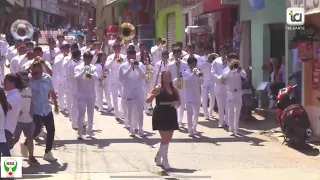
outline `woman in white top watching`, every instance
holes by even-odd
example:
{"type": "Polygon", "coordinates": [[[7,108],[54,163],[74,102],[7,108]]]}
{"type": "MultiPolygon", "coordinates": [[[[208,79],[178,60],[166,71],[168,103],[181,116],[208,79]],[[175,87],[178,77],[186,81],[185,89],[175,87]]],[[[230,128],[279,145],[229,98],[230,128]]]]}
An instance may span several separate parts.
{"type": "Polygon", "coordinates": [[[12,149],[12,145],[13,135],[15,131],[17,123],[21,109],[21,105],[22,101],[20,93],[24,87],[24,85],[19,73],[14,74],[10,73],[5,76],[4,81],[4,88],[6,92],[7,90],[7,98],[9,106],[9,110],[6,116],[5,121],[5,134],[7,143],[9,148],[5,149],[3,153],[4,156],[11,156],[10,149],[12,149]]]}
{"type": "Polygon", "coordinates": [[[0,107],[1,105],[0,112],[0,156],[3,156],[3,151],[6,149],[8,149],[6,141],[5,132],[5,125],[4,127],[5,121],[5,116],[7,115],[8,109],[8,104],[7,99],[3,90],[4,89],[0,89],[0,107]]]}

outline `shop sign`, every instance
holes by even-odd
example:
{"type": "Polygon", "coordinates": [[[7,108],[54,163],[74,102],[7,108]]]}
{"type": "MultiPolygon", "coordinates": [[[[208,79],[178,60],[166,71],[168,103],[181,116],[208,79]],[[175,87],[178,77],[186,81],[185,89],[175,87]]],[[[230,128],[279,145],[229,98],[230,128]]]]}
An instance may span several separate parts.
{"type": "Polygon", "coordinates": [[[313,58],[313,41],[298,41],[298,56],[301,62],[308,62],[312,60],[313,58]]]}
{"type": "Polygon", "coordinates": [[[41,10],[42,8],[42,1],[36,0],[31,0],[31,8],[37,9],[41,10]]]}
{"type": "Polygon", "coordinates": [[[221,0],[221,4],[240,4],[240,0],[221,0]]]}
{"type": "Polygon", "coordinates": [[[249,10],[252,12],[256,12],[265,8],[265,0],[248,0],[249,10]]]}
{"type": "Polygon", "coordinates": [[[190,28],[190,33],[198,34],[199,33],[212,33],[212,28],[209,26],[197,26],[199,27],[194,27],[190,28]]]}
{"type": "Polygon", "coordinates": [[[316,34],[317,29],[315,25],[306,25],[305,24],[304,29],[298,30],[296,32],[296,36],[298,40],[312,40],[316,34]]]}

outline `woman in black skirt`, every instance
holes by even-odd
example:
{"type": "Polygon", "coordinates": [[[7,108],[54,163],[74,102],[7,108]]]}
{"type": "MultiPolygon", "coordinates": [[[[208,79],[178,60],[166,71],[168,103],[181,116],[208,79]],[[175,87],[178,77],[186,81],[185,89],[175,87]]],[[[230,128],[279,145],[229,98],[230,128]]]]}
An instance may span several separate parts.
{"type": "Polygon", "coordinates": [[[161,142],[160,147],[155,158],[155,163],[165,169],[171,169],[171,168],[168,162],[168,145],[172,138],[174,130],[178,130],[179,128],[177,120],[177,116],[176,107],[180,107],[180,98],[178,90],[173,87],[172,80],[172,76],[170,71],[163,71],[161,74],[161,86],[157,86],[151,91],[150,95],[147,99],[147,103],[151,103],[154,98],[156,99],[156,105],[153,114],[152,118],[152,122],[153,130],[158,130],[160,134],[161,138],[161,142]]]}

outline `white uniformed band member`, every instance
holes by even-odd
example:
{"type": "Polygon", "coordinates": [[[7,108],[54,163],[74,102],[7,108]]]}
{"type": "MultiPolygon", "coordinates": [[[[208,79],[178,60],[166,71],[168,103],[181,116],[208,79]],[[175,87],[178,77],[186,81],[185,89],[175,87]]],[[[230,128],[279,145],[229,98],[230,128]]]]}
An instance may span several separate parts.
{"type": "Polygon", "coordinates": [[[181,95],[180,97],[180,106],[178,112],[178,121],[180,127],[182,124],[183,117],[185,105],[185,101],[184,96],[182,96],[183,93],[184,95],[184,85],[182,76],[182,72],[189,68],[187,63],[186,62],[181,60],[182,50],[178,46],[174,47],[173,52],[174,60],[170,62],[168,66],[168,70],[171,72],[172,76],[173,83],[174,87],[176,87],[181,95]]]}
{"type": "Polygon", "coordinates": [[[239,119],[241,110],[242,102],[242,94],[241,85],[242,79],[240,78],[246,78],[246,73],[242,68],[240,65],[240,61],[238,60],[233,59],[230,64],[229,69],[226,70],[223,74],[223,78],[227,79],[226,80],[227,98],[228,123],[229,127],[229,131],[231,135],[238,134],[239,124],[239,119]]]}
{"type": "Polygon", "coordinates": [[[85,52],[83,56],[83,62],[76,66],[74,72],[75,72],[75,76],[77,83],[77,88],[78,110],[78,139],[82,140],[84,133],[83,129],[84,123],[84,118],[86,111],[87,113],[88,125],[88,129],[87,133],[88,137],[92,137],[93,133],[92,134],[93,122],[94,113],[95,97],[95,80],[99,78],[97,72],[97,70],[95,66],[91,64],[91,62],[93,58],[93,54],[90,52],[85,52]]]}
{"type": "Polygon", "coordinates": [[[125,115],[128,120],[130,127],[130,135],[133,136],[135,135],[135,130],[137,129],[140,136],[144,135],[143,126],[143,106],[145,98],[143,93],[143,88],[142,84],[146,77],[142,65],[142,63],[136,60],[136,51],[133,49],[127,49],[127,61],[120,66],[119,71],[119,78],[123,84],[123,98],[126,99],[125,115]]]}
{"type": "Polygon", "coordinates": [[[201,104],[201,100],[200,87],[203,83],[203,75],[200,71],[200,70],[196,68],[197,64],[197,60],[195,57],[191,56],[187,59],[187,61],[189,68],[182,73],[184,81],[184,97],[186,105],[187,114],[188,128],[189,135],[194,135],[197,133],[196,129],[198,122],[199,113],[201,104]]]}

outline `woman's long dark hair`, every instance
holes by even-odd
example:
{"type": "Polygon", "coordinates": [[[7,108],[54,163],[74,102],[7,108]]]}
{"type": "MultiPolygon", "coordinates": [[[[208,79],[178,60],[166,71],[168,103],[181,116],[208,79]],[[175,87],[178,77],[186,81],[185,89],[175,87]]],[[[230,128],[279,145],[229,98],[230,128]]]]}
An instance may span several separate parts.
{"type": "Polygon", "coordinates": [[[1,87],[0,89],[0,103],[2,107],[5,117],[6,116],[9,109],[8,104],[8,102],[4,91],[1,87]]]}
{"type": "Polygon", "coordinates": [[[141,57],[140,58],[140,62],[144,64],[145,66],[146,62],[144,62],[148,59],[149,60],[149,64],[151,64],[151,61],[149,53],[147,50],[143,50],[145,51],[140,52],[141,57]],[[147,58],[146,56],[147,59],[144,58],[144,53],[147,52],[147,58]]]}
{"type": "Polygon", "coordinates": [[[97,55],[97,59],[96,64],[101,64],[102,62],[102,58],[104,54],[105,56],[105,53],[101,52],[100,51],[97,55]]]}
{"type": "MultiPolygon", "coordinates": [[[[164,86],[163,77],[165,73],[171,73],[171,72],[167,70],[162,72],[161,73],[161,89],[165,91],[164,86]]],[[[174,95],[176,93],[175,89],[173,85],[172,80],[170,83],[170,87],[174,95]]]]}
{"type": "Polygon", "coordinates": [[[16,88],[20,91],[21,91],[26,87],[19,73],[13,74],[14,73],[10,73],[6,75],[4,79],[5,80],[10,81],[8,82],[13,82],[15,86],[15,88],[16,88]]]}

